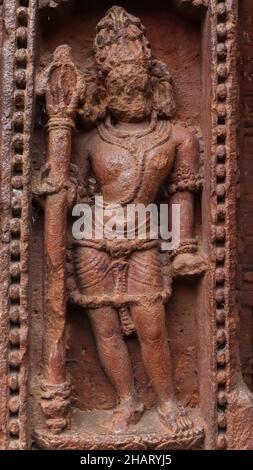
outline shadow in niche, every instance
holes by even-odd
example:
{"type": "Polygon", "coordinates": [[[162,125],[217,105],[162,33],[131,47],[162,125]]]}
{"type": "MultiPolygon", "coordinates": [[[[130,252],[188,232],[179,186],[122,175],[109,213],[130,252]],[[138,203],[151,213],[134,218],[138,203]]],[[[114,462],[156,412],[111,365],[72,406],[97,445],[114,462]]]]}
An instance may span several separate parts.
{"type": "MultiPolygon", "coordinates": [[[[73,307],[69,309],[67,329],[67,367],[72,380],[73,386],[72,400],[73,406],[81,410],[104,409],[111,409],[116,403],[116,396],[114,390],[102,368],[98,355],[92,330],[88,317],[84,309],[73,307]]],[[[115,360],[117,353],[115,350],[115,360]]]]}

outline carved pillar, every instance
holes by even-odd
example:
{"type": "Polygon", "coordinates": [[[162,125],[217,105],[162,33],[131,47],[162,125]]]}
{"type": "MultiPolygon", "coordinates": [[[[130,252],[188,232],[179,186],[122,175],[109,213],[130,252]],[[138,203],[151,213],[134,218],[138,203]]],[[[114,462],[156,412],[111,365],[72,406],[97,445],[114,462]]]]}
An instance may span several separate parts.
{"type": "Polygon", "coordinates": [[[60,432],[68,424],[70,385],[66,379],[65,358],[65,332],[66,310],[65,265],[65,260],[67,236],[67,193],[69,181],[69,167],[71,152],[72,133],[75,127],[74,121],[75,113],[79,100],[81,89],[79,76],[71,59],[69,46],[61,46],[55,51],[53,64],[49,67],[46,91],[46,104],[49,117],[48,128],[48,157],[46,170],[48,174],[52,190],[48,192],[45,207],[45,233],[44,238],[45,260],[45,280],[44,287],[45,291],[44,312],[45,325],[44,338],[44,381],[42,385],[42,408],[47,420],[47,425],[54,432],[60,432]]]}

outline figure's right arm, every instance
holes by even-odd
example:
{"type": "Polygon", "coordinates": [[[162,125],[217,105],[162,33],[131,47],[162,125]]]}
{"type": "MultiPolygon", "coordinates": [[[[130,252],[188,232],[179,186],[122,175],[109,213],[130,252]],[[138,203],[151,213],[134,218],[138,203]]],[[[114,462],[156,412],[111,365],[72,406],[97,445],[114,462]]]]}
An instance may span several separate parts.
{"type": "Polygon", "coordinates": [[[91,149],[91,145],[92,139],[91,132],[84,134],[84,133],[77,135],[74,140],[72,154],[72,168],[74,173],[77,180],[78,192],[77,199],[81,199],[86,196],[89,178],[91,174],[91,165],[90,161],[91,149]]]}
{"type": "Polygon", "coordinates": [[[74,164],[79,168],[83,178],[86,180],[89,176],[91,168],[90,167],[90,159],[91,133],[82,134],[84,133],[77,135],[73,143],[72,160],[73,164],[74,164]]]}
{"type": "MultiPolygon", "coordinates": [[[[78,135],[73,139],[71,160],[69,170],[69,180],[65,182],[65,187],[67,190],[67,195],[68,207],[70,208],[77,202],[81,202],[86,198],[87,194],[88,182],[91,171],[90,159],[90,155],[91,133],[83,133],[78,135]]],[[[53,182],[50,177],[50,166],[47,162],[33,178],[33,192],[37,201],[42,208],[44,207],[44,203],[45,195],[56,193],[58,188],[54,186],[53,182]]]]}

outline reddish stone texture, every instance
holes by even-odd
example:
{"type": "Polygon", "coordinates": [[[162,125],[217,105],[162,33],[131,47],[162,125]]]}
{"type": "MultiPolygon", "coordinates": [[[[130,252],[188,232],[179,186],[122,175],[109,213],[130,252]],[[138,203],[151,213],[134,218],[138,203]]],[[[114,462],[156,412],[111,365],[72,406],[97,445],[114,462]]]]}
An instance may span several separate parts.
{"type": "Polygon", "coordinates": [[[252,78],[253,68],[252,64],[253,38],[252,32],[253,20],[251,4],[248,0],[239,4],[239,34],[241,54],[238,62],[238,66],[240,75],[240,103],[239,150],[238,197],[238,231],[237,235],[238,241],[238,268],[237,272],[238,302],[240,310],[240,335],[242,370],[244,378],[247,385],[253,390],[253,309],[253,246],[252,241],[253,233],[252,210],[252,197],[253,169],[252,163],[253,137],[252,131],[253,127],[253,100],[252,95],[253,91],[252,78]]]}
{"type": "MultiPolygon", "coordinates": [[[[129,3],[132,13],[140,15],[147,28],[147,34],[152,44],[152,49],[156,55],[167,63],[175,84],[175,97],[177,104],[177,119],[184,122],[193,127],[199,123],[200,104],[200,97],[198,91],[201,79],[200,66],[200,25],[189,25],[188,20],[180,17],[172,8],[166,9],[162,7],[158,11],[148,4],[146,10],[135,7],[129,3]],[[157,29],[158,21],[163,32],[176,39],[172,44],[168,43],[162,44],[157,29]],[[188,44],[192,46],[187,51],[184,44],[188,44]],[[185,39],[190,36],[190,43],[185,39]]],[[[115,394],[102,369],[97,355],[92,332],[83,312],[74,310],[72,314],[70,307],[69,314],[70,323],[67,330],[68,346],[67,344],[68,355],[67,364],[73,380],[74,387],[73,398],[75,406],[82,410],[88,410],[94,408],[110,408],[115,401],[115,394]]],[[[195,308],[194,299],[196,292],[194,285],[179,286],[175,288],[175,299],[178,290],[179,299],[174,301],[169,308],[168,325],[169,342],[173,351],[172,355],[175,378],[176,392],[179,398],[185,400],[188,405],[194,408],[198,403],[198,380],[195,323],[193,312],[195,308]],[[183,299],[180,292],[184,292],[183,299]]],[[[90,55],[95,26],[104,10],[97,11],[90,6],[76,5],[57,11],[57,15],[50,11],[50,20],[42,15],[42,34],[40,64],[46,66],[51,59],[51,55],[56,45],[64,42],[64,37],[69,36],[74,58],[80,69],[84,68],[90,55]],[[70,11],[75,25],[75,36],[71,32],[72,26],[69,20],[70,11]]],[[[138,389],[147,407],[155,404],[155,397],[142,364],[138,342],[133,338],[128,340],[138,389]]],[[[45,137],[37,132],[39,141],[44,140],[38,146],[45,145],[45,137]]],[[[75,163],[82,167],[82,162],[75,159],[75,163]]],[[[36,166],[42,166],[37,160],[36,166]]],[[[38,158],[35,153],[34,160],[38,158]]]]}
{"type": "MultiPolygon", "coordinates": [[[[140,18],[146,28],[153,55],[163,62],[167,89],[172,86],[169,76],[173,77],[176,111],[172,119],[173,101],[169,103],[165,122],[172,125],[173,135],[163,152],[172,159],[176,158],[170,181],[156,200],[181,202],[183,209],[181,236],[186,238],[182,251],[162,260],[172,271],[165,270],[167,279],[174,274],[172,289],[157,294],[166,296],[166,327],[162,332],[171,354],[172,376],[166,381],[175,392],[174,413],[177,409],[176,400],[182,401],[188,429],[182,429],[181,417],[176,414],[177,432],[162,426],[156,412],[157,396],[152,385],[163,373],[158,367],[153,378],[144,363],[134,324],[125,305],[126,291],[111,295],[112,283],[100,285],[86,293],[82,280],[83,272],[74,262],[66,228],[72,221],[67,211],[81,188],[93,194],[97,186],[90,180],[88,190],[80,177],[85,175],[84,154],[89,145],[91,156],[98,151],[102,162],[108,154],[113,163],[120,152],[114,149],[121,133],[108,140],[113,125],[104,126],[101,110],[115,112],[114,118],[124,121],[128,104],[123,95],[120,107],[101,104],[92,107],[92,94],[98,82],[87,81],[87,64],[92,62],[95,27],[114,2],[40,1],[36,58],[34,54],[35,36],[34,31],[36,7],[34,0],[11,0],[9,10],[4,10],[4,17],[11,34],[3,37],[2,77],[11,76],[9,87],[2,78],[1,102],[7,114],[2,117],[2,177],[3,220],[1,228],[1,349],[0,370],[4,378],[1,384],[0,420],[1,424],[0,444],[2,448],[29,448],[33,439],[39,448],[176,448],[251,448],[253,420],[252,344],[253,268],[251,261],[252,228],[251,219],[251,130],[251,81],[252,19],[250,1],[240,2],[237,21],[237,1],[212,2],[183,0],[172,2],[120,2],[121,6],[140,18]],[[104,302],[119,309],[124,341],[129,351],[139,403],[132,401],[135,412],[135,427],[128,433],[129,406],[123,409],[117,436],[110,430],[118,397],[98,354],[100,322],[93,321],[98,302],[104,302]],[[236,21],[239,25],[241,104],[238,114],[236,63],[236,21]],[[22,25],[17,32],[19,47],[16,51],[13,23],[15,16],[22,25]],[[35,128],[31,130],[32,98],[35,94],[35,128]],[[61,224],[60,238],[52,219],[56,213],[61,224]],[[187,240],[198,237],[202,257],[198,258],[196,244],[187,240]],[[34,93],[32,68],[35,57],[37,67],[34,93]],[[175,154],[174,141],[177,147],[184,146],[184,152],[175,154]],[[10,202],[11,187],[19,197],[10,202]],[[9,133],[9,116],[13,116],[13,131],[9,133]],[[240,326],[240,358],[238,352],[238,326],[240,326]],[[69,96],[81,98],[73,101],[69,110],[69,96]],[[240,152],[237,173],[236,151],[238,147],[240,152]],[[199,141],[199,151],[189,142],[199,141]],[[27,78],[27,94],[21,91],[27,78]],[[198,260],[194,267],[188,268],[196,256],[198,260]],[[241,125],[236,136],[238,117],[241,125]],[[12,109],[14,92],[16,110],[12,109]],[[19,69],[12,74],[14,63],[19,69]],[[88,307],[96,308],[87,315],[88,307]],[[95,121],[99,114],[102,124],[95,121]],[[29,367],[29,382],[25,378],[29,367]],[[236,236],[238,261],[236,265],[236,236]],[[28,142],[23,150],[23,139],[28,142]],[[27,356],[28,337],[30,352],[27,356]],[[235,300],[235,283],[238,295],[235,300]]],[[[125,185],[124,179],[107,190],[109,197],[126,199],[131,185],[125,185]]],[[[109,248],[125,264],[132,255],[131,247],[123,246],[109,248]]],[[[117,61],[112,65],[100,64],[101,77],[117,77],[117,61]]],[[[146,270],[151,275],[155,247],[146,258],[146,270]]],[[[146,307],[152,313],[153,285],[146,294],[146,307]]],[[[145,195],[159,181],[152,173],[145,195]]],[[[89,250],[78,250],[84,266],[89,250]]],[[[106,324],[108,306],[99,308],[106,324]]],[[[107,171],[95,164],[95,176],[107,171]]],[[[99,264],[101,251],[97,250],[94,258],[99,264]]],[[[128,64],[122,72],[127,79],[128,64]]],[[[151,321],[146,334],[152,334],[151,321]]],[[[170,133],[165,125],[163,137],[170,133]]],[[[110,254],[106,253],[106,262],[111,262],[110,254]]],[[[139,294],[133,287],[132,298],[139,294]]],[[[113,97],[113,79],[109,90],[113,97]]],[[[151,140],[158,139],[154,130],[151,140]]],[[[165,118],[158,115],[158,123],[165,118]]]]}
{"type": "MultiPolygon", "coordinates": [[[[102,369],[97,355],[92,332],[83,311],[71,313],[71,306],[69,312],[70,323],[67,330],[67,348],[68,352],[67,365],[73,379],[73,404],[81,410],[100,409],[109,409],[115,402],[115,393],[102,369]]],[[[169,307],[168,326],[169,341],[172,351],[175,387],[176,395],[188,405],[194,409],[198,404],[198,383],[196,345],[192,338],[196,339],[194,318],[191,313],[195,307],[192,292],[197,296],[195,285],[180,287],[180,280],[178,290],[175,285],[175,292],[184,292],[183,299],[175,302],[175,317],[170,322],[169,317],[173,317],[173,306],[169,307]]],[[[87,43],[83,33],[83,22],[85,21],[86,38],[90,38],[90,31],[99,17],[97,12],[92,12],[86,7],[76,6],[72,11],[77,33],[71,42],[74,59],[82,70],[85,66],[88,58],[91,54],[91,46],[83,51],[83,45],[87,43]]],[[[171,62],[174,66],[175,75],[182,80],[182,73],[186,75],[189,68],[197,72],[195,78],[200,85],[200,51],[197,39],[200,33],[199,25],[192,28],[188,27],[184,35],[190,33],[195,43],[196,52],[188,52],[188,63],[185,62],[187,52],[182,50],[182,54],[172,45],[169,51],[158,48],[156,53],[164,59],[170,57],[171,62]],[[182,67],[181,79],[176,62],[176,54],[180,56],[182,67]]],[[[140,396],[148,408],[155,404],[156,399],[141,360],[140,349],[137,338],[127,340],[133,363],[136,386],[140,396]]],[[[176,94],[176,100],[179,101],[177,119],[191,126],[192,133],[198,121],[199,99],[195,82],[194,87],[196,95],[195,102],[193,95],[193,83],[185,80],[185,93],[176,94]],[[197,112],[192,112],[194,105],[197,112]]],[[[41,43],[41,50],[49,51],[54,49],[57,41],[61,42],[61,31],[66,31],[66,27],[71,27],[67,15],[71,10],[62,10],[62,14],[50,17],[50,21],[42,18],[42,34],[48,33],[41,43]],[[53,23],[54,35],[50,38],[50,31],[53,23]],[[59,23],[58,40],[55,32],[59,23]]],[[[166,20],[163,25],[164,31],[170,29],[173,36],[177,36],[182,43],[186,40],[181,37],[187,24],[187,20],[181,20],[172,8],[166,15],[166,20]]],[[[186,162],[181,162],[179,158],[171,188],[172,195],[176,192],[177,185],[183,178],[186,162]]],[[[182,236],[189,238],[193,233],[192,223],[187,225],[187,214],[183,217],[182,236]]],[[[154,19],[148,28],[154,44],[159,44],[154,19]]],[[[187,274],[187,265],[182,265],[184,255],[179,255],[175,264],[178,274],[183,268],[187,274]]],[[[82,155],[74,152],[74,161],[82,170],[83,162],[82,155]]],[[[191,165],[191,152],[196,152],[191,150],[191,144],[186,144],[185,151],[182,156],[189,152],[189,164],[191,165]]],[[[48,64],[49,56],[43,53],[39,62],[44,66],[48,64]]],[[[151,11],[143,12],[148,24],[151,18],[151,11]]],[[[41,165],[35,152],[34,157],[35,169],[41,165]]],[[[45,136],[37,132],[37,138],[43,140],[42,145],[45,145],[45,136]]],[[[163,12],[159,11],[155,18],[156,22],[161,20],[163,12]]],[[[37,85],[39,90],[43,79],[38,77],[37,85]]],[[[186,179],[184,184],[186,192],[190,182],[186,179]]],[[[192,188],[194,188],[195,173],[192,177],[192,188]]],[[[194,227],[199,231],[198,222],[194,227]]],[[[123,99],[122,110],[126,106],[123,99]]],[[[172,107],[168,112],[174,112],[172,107]]],[[[175,127],[175,137],[178,131],[175,127]]],[[[46,409],[47,417],[50,412],[46,409]]],[[[58,419],[55,427],[59,425],[58,419]]],[[[180,131],[178,136],[180,140],[180,131]]]]}

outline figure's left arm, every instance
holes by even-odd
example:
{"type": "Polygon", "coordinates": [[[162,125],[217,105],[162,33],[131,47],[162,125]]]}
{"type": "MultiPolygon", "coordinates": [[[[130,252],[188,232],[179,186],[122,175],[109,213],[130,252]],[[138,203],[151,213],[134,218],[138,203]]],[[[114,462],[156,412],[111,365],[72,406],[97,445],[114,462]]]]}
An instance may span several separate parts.
{"type": "Polygon", "coordinates": [[[194,233],[194,226],[195,216],[194,212],[195,200],[195,195],[202,190],[203,181],[200,175],[199,150],[199,143],[197,137],[186,129],[179,127],[175,127],[174,136],[177,143],[177,151],[173,171],[171,176],[169,188],[171,204],[180,204],[180,245],[174,251],[172,255],[174,276],[193,276],[201,273],[206,270],[206,263],[203,258],[199,253],[197,240],[194,233]]]}

